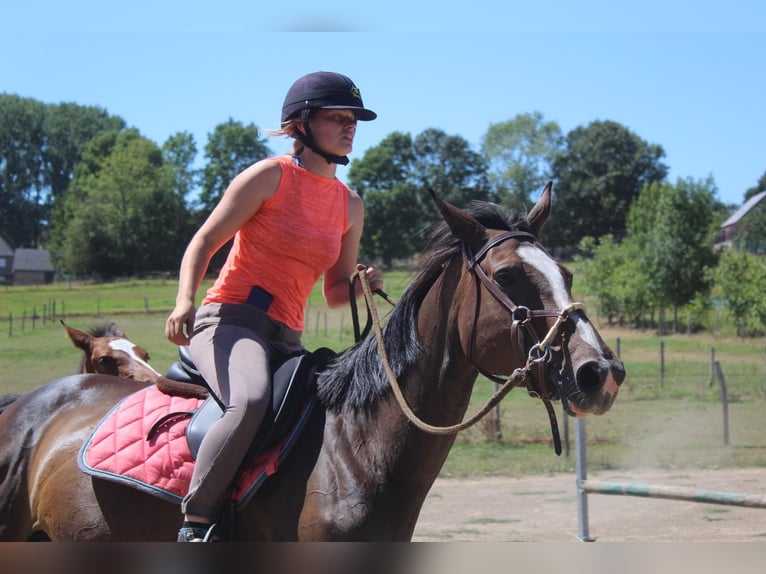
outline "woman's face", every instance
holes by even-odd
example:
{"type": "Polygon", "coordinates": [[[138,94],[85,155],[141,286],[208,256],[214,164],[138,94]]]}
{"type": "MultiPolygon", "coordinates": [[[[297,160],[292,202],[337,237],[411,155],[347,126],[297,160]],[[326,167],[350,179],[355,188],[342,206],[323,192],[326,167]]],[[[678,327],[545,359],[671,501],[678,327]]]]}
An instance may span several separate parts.
{"type": "Polygon", "coordinates": [[[311,116],[311,128],[314,140],[320,149],[333,154],[342,156],[347,155],[352,151],[357,122],[354,112],[349,109],[320,109],[311,116]]]}

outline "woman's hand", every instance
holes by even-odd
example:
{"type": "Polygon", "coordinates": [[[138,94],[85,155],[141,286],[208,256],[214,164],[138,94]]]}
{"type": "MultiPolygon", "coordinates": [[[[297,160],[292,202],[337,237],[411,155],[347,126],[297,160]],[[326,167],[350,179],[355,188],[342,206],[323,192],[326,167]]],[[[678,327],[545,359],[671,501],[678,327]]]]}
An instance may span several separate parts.
{"type": "Polygon", "coordinates": [[[365,270],[365,274],[369,285],[372,291],[382,290],[384,285],[382,274],[377,268],[370,266],[368,267],[362,264],[357,264],[357,271],[365,270]]]}
{"type": "Polygon", "coordinates": [[[178,303],[166,321],[165,334],[166,338],[173,343],[179,345],[189,345],[189,337],[193,329],[196,309],[193,302],[189,301],[188,302],[178,303]]]}

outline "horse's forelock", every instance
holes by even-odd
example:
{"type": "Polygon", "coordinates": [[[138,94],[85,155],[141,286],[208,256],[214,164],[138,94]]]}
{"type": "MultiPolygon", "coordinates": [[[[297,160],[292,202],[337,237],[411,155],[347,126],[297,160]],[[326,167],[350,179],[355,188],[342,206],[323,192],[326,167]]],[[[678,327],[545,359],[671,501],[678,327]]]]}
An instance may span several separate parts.
{"type": "Polygon", "coordinates": [[[95,324],[87,331],[90,336],[98,338],[105,337],[124,337],[124,334],[121,328],[114,322],[102,322],[104,323],[95,324]]]}

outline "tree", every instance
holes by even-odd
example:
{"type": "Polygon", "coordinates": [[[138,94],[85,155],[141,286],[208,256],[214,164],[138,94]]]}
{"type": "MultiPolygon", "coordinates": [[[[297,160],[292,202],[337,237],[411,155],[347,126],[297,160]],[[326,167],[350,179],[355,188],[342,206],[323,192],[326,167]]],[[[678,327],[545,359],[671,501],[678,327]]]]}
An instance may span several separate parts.
{"type": "Polygon", "coordinates": [[[134,129],[119,132],[108,132],[96,137],[83,153],[83,161],[77,166],[74,177],[54,215],[51,254],[59,270],[78,275],[95,275],[107,280],[119,276],[141,275],[149,271],[176,268],[187,239],[183,225],[185,207],[181,197],[173,189],[174,169],[164,164],[161,150],[151,141],[143,137],[134,129]]]}
{"type": "Polygon", "coordinates": [[[746,191],[744,196],[745,202],[751,197],[761,192],[766,191],[766,172],[764,172],[759,179],[757,185],[750,188],[746,191]]]}
{"type": "Polygon", "coordinates": [[[432,128],[423,131],[413,141],[413,153],[415,160],[410,180],[424,188],[430,187],[447,201],[461,207],[474,200],[487,201],[493,199],[490,188],[486,160],[479,154],[470,149],[469,143],[462,136],[451,136],[440,130],[432,128]]]}
{"type": "Polygon", "coordinates": [[[560,152],[563,142],[563,138],[559,125],[554,122],[544,122],[542,113],[538,111],[531,113],[519,114],[512,119],[505,122],[490,125],[482,140],[482,152],[489,163],[489,177],[499,202],[517,211],[524,209],[552,177],[552,163],[556,153],[560,152]]]}
{"type": "Polygon", "coordinates": [[[742,337],[749,335],[759,336],[763,334],[766,321],[766,301],[763,296],[763,286],[766,282],[766,261],[761,257],[746,253],[727,251],[722,254],[717,266],[712,274],[715,282],[714,287],[714,293],[724,300],[737,325],[737,334],[742,337]]]}
{"type": "Polygon", "coordinates": [[[439,130],[427,129],[415,138],[400,132],[393,132],[377,146],[368,149],[362,158],[353,160],[349,170],[349,185],[365,199],[365,229],[361,242],[362,253],[367,258],[380,257],[389,267],[394,259],[412,256],[421,247],[423,231],[439,217],[431,203],[428,188],[432,188],[445,199],[457,205],[463,205],[474,199],[485,200],[491,197],[486,170],[486,163],[480,155],[472,151],[467,141],[458,136],[450,136],[439,130]]]}
{"type": "Polygon", "coordinates": [[[711,177],[704,181],[694,181],[690,179],[679,179],[675,186],[655,182],[645,186],[629,211],[627,219],[628,239],[641,248],[636,251],[637,261],[645,273],[647,284],[653,296],[653,303],[661,309],[672,305],[674,312],[674,330],[678,330],[677,317],[678,308],[692,301],[697,295],[708,291],[707,270],[715,265],[716,261],[712,246],[715,234],[714,217],[714,198],[717,190],[711,177]]]}
{"type": "Polygon", "coordinates": [[[38,221],[40,216],[39,204],[44,185],[42,151],[45,139],[43,126],[45,111],[44,105],[34,100],[0,93],[0,228],[5,239],[14,247],[35,247],[40,234],[38,221]]]}
{"type": "Polygon", "coordinates": [[[578,127],[567,134],[563,151],[556,156],[553,164],[554,182],[554,209],[557,216],[546,225],[542,235],[551,246],[565,248],[574,248],[584,236],[598,237],[609,233],[619,242],[625,235],[625,221],[629,207],[645,184],[663,180],[667,173],[667,167],[659,161],[665,155],[660,145],[648,144],[622,125],[612,121],[595,121],[584,127],[578,127]]]}
{"type": "Polygon", "coordinates": [[[110,130],[121,130],[126,125],[122,119],[108,114],[100,108],[66,103],[50,105],[29,98],[0,94],[0,221],[5,236],[13,245],[35,247],[45,242],[51,215],[56,203],[69,185],[75,166],[79,161],[84,148],[94,135],[110,130]]]}
{"type": "Polygon", "coordinates": [[[641,249],[638,244],[627,239],[620,243],[616,243],[611,235],[606,235],[596,239],[589,237],[584,238],[579,247],[580,254],[574,258],[580,263],[578,269],[591,294],[596,298],[600,314],[606,316],[610,326],[616,317],[621,325],[626,317],[633,322],[634,326],[640,326],[644,312],[650,304],[651,296],[649,291],[647,278],[637,256],[641,249]]]}
{"type": "Polygon", "coordinates": [[[766,199],[762,199],[759,203],[752,208],[743,218],[740,222],[735,241],[737,249],[751,253],[758,254],[766,254],[766,199]]]}
{"type": "Polygon", "coordinates": [[[216,126],[205,147],[205,157],[207,161],[203,173],[203,183],[200,195],[200,201],[203,212],[207,215],[211,212],[222,196],[232,179],[240,172],[252,164],[273,154],[265,142],[265,138],[261,138],[257,127],[251,123],[246,126],[241,123],[230,118],[227,122],[216,126]]]}

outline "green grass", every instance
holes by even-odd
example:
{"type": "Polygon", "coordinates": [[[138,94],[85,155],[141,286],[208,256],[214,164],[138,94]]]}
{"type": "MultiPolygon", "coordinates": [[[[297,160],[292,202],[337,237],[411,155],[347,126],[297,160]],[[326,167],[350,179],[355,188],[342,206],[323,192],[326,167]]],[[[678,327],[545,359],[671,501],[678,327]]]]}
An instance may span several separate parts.
{"type": "MultiPolygon", "coordinates": [[[[598,326],[604,338],[616,351],[618,344],[628,375],[615,405],[606,415],[586,419],[589,470],[646,467],[710,468],[733,466],[766,467],[765,401],[766,381],[766,339],[715,338],[710,334],[659,336],[652,332],[598,326]],[[711,385],[711,347],[724,373],[729,399],[730,445],[723,445],[722,408],[717,380],[711,385]],[[660,346],[664,346],[665,366],[664,376],[660,371],[660,346]]],[[[0,288],[0,393],[23,392],[75,371],[81,354],[67,338],[57,318],[50,317],[52,306],[73,326],[84,330],[99,320],[116,320],[133,340],[150,350],[152,364],[162,372],[177,358],[177,348],[164,338],[164,323],[175,299],[175,281],[169,280],[117,282],[103,285],[64,285],[0,288]],[[32,324],[33,309],[39,318],[32,324]]],[[[490,416],[459,435],[442,472],[446,476],[543,473],[574,470],[574,442],[569,456],[556,457],[550,444],[550,427],[543,404],[516,388],[500,405],[502,438],[496,442],[490,416]]],[[[317,287],[309,300],[304,345],[310,349],[325,346],[340,350],[352,345],[353,334],[350,309],[327,310],[317,287]]],[[[493,385],[481,377],[475,387],[467,417],[480,408],[493,392],[493,385]]],[[[405,272],[386,273],[386,289],[395,299],[400,297],[411,276],[405,272]]],[[[573,442],[574,426],[556,406],[563,438],[568,423],[573,442]]],[[[379,299],[379,314],[384,318],[391,308],[379,299]]]]}

